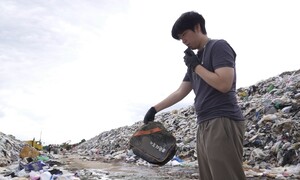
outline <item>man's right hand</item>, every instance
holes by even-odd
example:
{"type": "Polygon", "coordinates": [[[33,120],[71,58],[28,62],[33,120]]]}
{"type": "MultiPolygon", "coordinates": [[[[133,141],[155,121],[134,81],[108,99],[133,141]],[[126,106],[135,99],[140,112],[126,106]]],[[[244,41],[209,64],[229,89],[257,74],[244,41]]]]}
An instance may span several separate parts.
{"type": "Polygon", "coordinates": [[[186,66],[194,72],[194,71],[196,67],[196,66],[200,65],[200,61],[196,54],[189,48],[188,48],[184,51],[185,55],[184,57],[184,61],[186,65],[186,66]]]}
{"type": "Polygon", "coordinates": [[[155,114],[157,113],[156,109],[153,107],[151,107],[146,114],[144,118],[144,123],[147,124],[149,123],[147,122],[154,121],[155,114]]]}

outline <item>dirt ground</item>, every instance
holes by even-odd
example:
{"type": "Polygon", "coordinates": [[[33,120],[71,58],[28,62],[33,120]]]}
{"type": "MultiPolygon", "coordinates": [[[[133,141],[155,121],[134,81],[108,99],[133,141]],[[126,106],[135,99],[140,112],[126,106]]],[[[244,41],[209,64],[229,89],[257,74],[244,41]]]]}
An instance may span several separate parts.
{"type": "Polygon", "coordinates": [[[135,180],[133,179],[145,180],[149,179],[153,180],[170,179],[198,179],[198,173],[196,168],[188,167],[179,167],[161,166],[163,167],[155,166],[150,167],[144,166],[138,166],[134,164],[130,164],[123,162],[111,162],[107,163],[100,160],[87,160],[77,155],[65,155],[60,158],[60,162],[65,163],[64,168],[67,170],[75,173],[76,171],[84,169],[99,169],[107,173],[108,177],[115,180],[118,179],[128,179],[135,180]]]}
{"type": "MultiPolygon", "coordinates": [[[[88,160],[88,159],[78,155],[65,155],[58,158],[60,162],[64,163],[64,169],[74,173],[81,170],[86,169],[95,169],[100,170],[107,175],[108,179],[119,180],[163,180],[170,179],[175,180],[173,179],[179,180],[198,179],[198,169],[194,167],[173,166],[146,166],[142,165],[140,166],[133,164],[126,163],[122,161],[116,162],[105,162],[102,160],[88,160]]],[[[274,178],[259,177],[254,178],[247,178],[247,180],[268,180],[274,178]]]]}

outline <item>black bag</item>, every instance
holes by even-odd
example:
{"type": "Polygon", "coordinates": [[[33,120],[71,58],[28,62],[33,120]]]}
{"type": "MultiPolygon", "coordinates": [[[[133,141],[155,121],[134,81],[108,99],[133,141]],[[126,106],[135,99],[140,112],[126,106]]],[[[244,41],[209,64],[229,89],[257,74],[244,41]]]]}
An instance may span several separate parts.
{"type": "Polygon", "coordinates": [[[172,159],[176,152],[176,138],[170,133],[165,128],[162,123],[156,121],[154,122],[150,122],[147,124],[145,124],[136,131],[132,136],[130,140],[130,145],[132,149],[134,154],[148,162],[154,164],[160,165],[160,166],[164,165],[172,159]]]}

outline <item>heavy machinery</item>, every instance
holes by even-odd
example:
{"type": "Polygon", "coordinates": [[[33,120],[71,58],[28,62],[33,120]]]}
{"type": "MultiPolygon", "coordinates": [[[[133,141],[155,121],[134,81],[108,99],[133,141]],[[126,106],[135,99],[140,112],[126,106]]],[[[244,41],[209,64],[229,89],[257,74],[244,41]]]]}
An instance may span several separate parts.
{"type": "Polygon", "coordinates": [[[43,150],[43,146],[41,140],[37,141],[35,141],[35,137],[33,140],[28,140],[24,142],[28,144],[31,146],[40,151],[43,150]]]}

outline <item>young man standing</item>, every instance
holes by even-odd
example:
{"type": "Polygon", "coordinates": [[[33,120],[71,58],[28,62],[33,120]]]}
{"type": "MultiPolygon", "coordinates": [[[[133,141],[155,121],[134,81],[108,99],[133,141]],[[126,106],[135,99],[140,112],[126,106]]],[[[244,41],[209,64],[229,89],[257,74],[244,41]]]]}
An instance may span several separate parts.
{"type": "Polygon", "coordinates": [[[172,37],[177,40],[181,40],[188,48],[185,52],[184,60],[187,70],[180,87],[159,103],[149,109],[144,118],[146,124],[150,121],[154,121],[155,114],[160,111],[171,106],[180,101],[185,97],[193,90],[195,94],[194,106],[196,111],[198,127],[197,134],[197,154],[199,169],[199,179],[204,180],[246,180],[242,165],[244,129],[244,119],[236,98],[236,77],[235,62],[236,54],[230,45],[224,40],[215,40],[208,38],[205,26],[205,20],[201,14],[191,11],[182,14],[173,25],[172,32],[172,37]],[[197,55],[191,50],[198,50],[197,55]]]}

